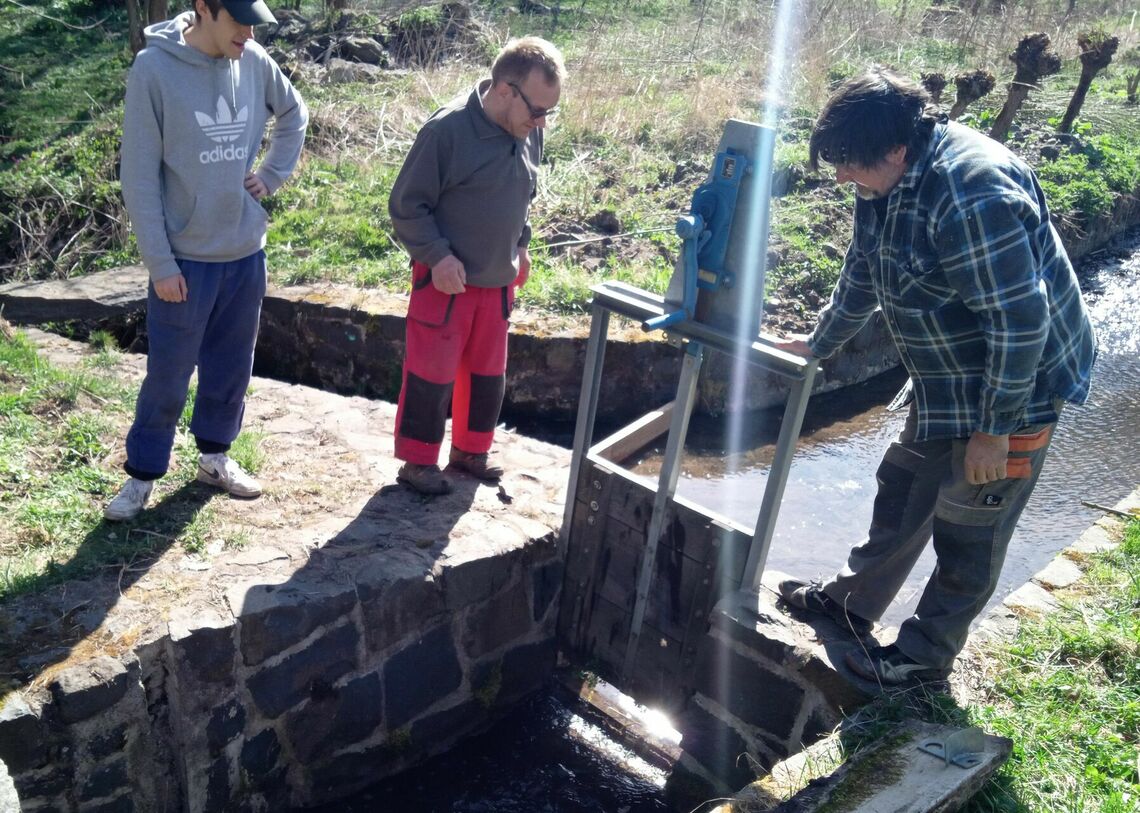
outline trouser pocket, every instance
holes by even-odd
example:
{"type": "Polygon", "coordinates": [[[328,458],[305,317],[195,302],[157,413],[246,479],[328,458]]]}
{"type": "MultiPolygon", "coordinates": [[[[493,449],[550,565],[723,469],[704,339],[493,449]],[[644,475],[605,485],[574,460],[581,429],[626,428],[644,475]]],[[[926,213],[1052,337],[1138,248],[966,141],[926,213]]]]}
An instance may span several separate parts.
{"type": "Polygon", "coordinates": [[[440,327],[448,324],[454,304],[455,295],[442,293],[432,283],[432,270],[426,265],[415,261],[412,266],[413,282],[409,305],[408,317],[426,325],[440,327]]]}

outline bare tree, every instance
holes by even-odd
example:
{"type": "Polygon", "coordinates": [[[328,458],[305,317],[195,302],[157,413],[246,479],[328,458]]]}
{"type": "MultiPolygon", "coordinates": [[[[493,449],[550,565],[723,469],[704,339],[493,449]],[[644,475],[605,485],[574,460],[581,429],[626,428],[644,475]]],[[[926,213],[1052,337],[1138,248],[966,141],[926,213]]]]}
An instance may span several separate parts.
{"type": "Polygon", "coordinates": [[[1079,57],[1082,64],[1081,74],[1074,94],[1070,101],[1058,130],[1061,134],[1069,132],[1084,103],[1087,93],[1096,74],[1110,64],[1119,44],[1119,39],[1102,31],[1078,33],[1077,40],[1080,51],[1079,57]]]}
{"type": "Polygon", "coordinates": [[[959,73],[955,78],[956,94],[956,100],[948,115],[950,119],[957,119],[966,109],[969,104],[983,97],[993,90],[996,80],[992,73],[981,69],[970,72],[959,73]]]}
{"type": "Polygon", "coordinates": [[[1009,87],[1007,99],[990,132],[990,136],[1000,142],[1004,142],[1008,136],[1008,130],[1014,118],[1027,97],[1031,89],[1037,88],[1040,78],[1059,72],[1061,65],[1061,59],[1056,53],[1050,50],[1050,37],[1045,32],[1030,33],[1022,38],[1014,52],[1009,55],[1009,59],[1015,63],[1016,69],[1014,78],[1009,87]]]}

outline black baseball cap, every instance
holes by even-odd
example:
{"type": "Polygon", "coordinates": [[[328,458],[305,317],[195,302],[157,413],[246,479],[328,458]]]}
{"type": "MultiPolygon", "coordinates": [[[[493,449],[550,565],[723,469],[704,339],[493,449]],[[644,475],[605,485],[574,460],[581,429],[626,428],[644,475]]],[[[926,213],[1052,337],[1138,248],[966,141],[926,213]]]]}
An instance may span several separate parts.
{"type": "Polygon", "coordinates": [[[244,25],[255,25],[278,22],[263,0],[221,0],[221,4],[238,23],[244,25]]]}

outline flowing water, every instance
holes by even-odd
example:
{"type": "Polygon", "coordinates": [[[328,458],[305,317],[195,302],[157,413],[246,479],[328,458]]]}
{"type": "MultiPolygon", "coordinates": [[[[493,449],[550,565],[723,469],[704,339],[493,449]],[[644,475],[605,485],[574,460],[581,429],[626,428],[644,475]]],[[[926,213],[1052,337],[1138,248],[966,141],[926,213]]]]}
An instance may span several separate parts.
{"type": "MultiPolygon", "coordinates": [[[[1083,287],[1100,344],[1091,394],[1086,405],[1065,408],[1042,474],[1014,535],[992,605],[1024,583],[1102,514],[1081,501],[1111,506],[1140,485],[1140,243],[1135,240],[1126,255],[1100,262],[1095,273],[1087,274],[1083,287]]],[[[889,413],[885,407],[906,377],[897,369],[857,387],[813,398],[792,464],[766,568],[807,577],[830,576],[844,563],[848,549],[862,540],[869,524],[876,485],[874,475],[883,451],[901,430],[906,412],[889,413]]],[[[687,451],[678,493],[753,528],[773,451],[771,437],[777,417],[771,414],[754,422],[751,448],[729,456],[715,428],[697,427],[687,451]]],[[[912,612],[935,562],[928,548],[885,617],[885,623],[897,624],[912,612]]],[[[653,472],[661,458],[650,455],[636,470],[653,472]]]]}
{"type": "MultiPolygon", "coordinates": [[[[552,695],[533,699],[488,732],[405,774],[326,810],[347,813],[392,809],[436,813],[663,813],[668,809],[664,799],[664,772],[637,757],[552,695]]],[[[1017,529],[994,601],[998,601],[1033,575],[1101,515],[1081,500],[1112,506],[1140,482],[1140,241],[1135,237],[1124,256],[1099,260],[1097,270],[1084,273],[1083,288],[1099,334],[1100,350],[1089,404],[1065,410],[1040,481],[1017,529]]],[[[859,386],[813,398],[791,470],[767,567],[808,576],[829,575],[843,563],[849,546],[860,541],[870,519],[876,469],[882,452],[901,429],[903,416],[884,409],[905,378],[896,370],[859,386]]],[[[753,527],[771,459],[775,413],[752,420],[745,450],[729,455],[724,447],[724,424],[696,423],[691,431],[679,493],[753,527]]],[[[928,551],[885,619],[896,624],[911,611],[934,562],[928,551]]],[[[638,470],[650,474],[660,465],[660,449],[639,461],[638,470]]]]}

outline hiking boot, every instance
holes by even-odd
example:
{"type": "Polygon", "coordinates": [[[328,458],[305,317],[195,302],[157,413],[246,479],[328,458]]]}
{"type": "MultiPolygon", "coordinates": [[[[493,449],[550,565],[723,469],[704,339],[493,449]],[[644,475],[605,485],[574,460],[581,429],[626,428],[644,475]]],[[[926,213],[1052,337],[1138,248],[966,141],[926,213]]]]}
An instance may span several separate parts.
{"type": "Polygon", "coordinates": [[[893,645],[871,647],[864,651],[851,651],[844,657],[847,664],[855,674],[864,679],[885,686],[899,686],[922,683],[945,683],[949,676],[949,670],[936,669],[913,661],[893,645]]]}
{"type": "Polygon", "coordinates": [[[258,497],[262,492],[262,485],[242,469],[239,464],[224,453],[200,454],[197,481],[220,488],[234,496],[245,498],[258,497]]]}
{"type": "Polygon", "coordinates": [[[849,611],[825,593],[820,582],[806,582],[795,579],[789,579],[779,582],[778,589],[780,596],[790,606],[810,613],[821,614],[830,618],[841,627],[852,632],[858,637],[866,636],[873,627],[873,622],[849,611]]]}
{"type": "Polygon", "coordinates": [[[488,453],[477,454],[469,453],[453,447],[449,456],[449,466],[470,474],[478,479],[486,481],[497,481],[504,475],[504,469],[496,463],[490,461],[488,453]]]}
{"type": "Polygon", "coordinates": [[[153,481],[144,481],[131,477],[122,487],[118,493],[104,509],[104,518],[113,521],[127,521],[135,518],[145,506],[148,501],[153,489],[153,481]]]}
{"type": "Polygon", "coordinates": [[[450,493],[452,489],[451,483],[443,474],[437,464],[425,465],[405,462],[397,472],[397,481],[407,485],[419,493],[427,495],[442,495],[450,493]]]}

